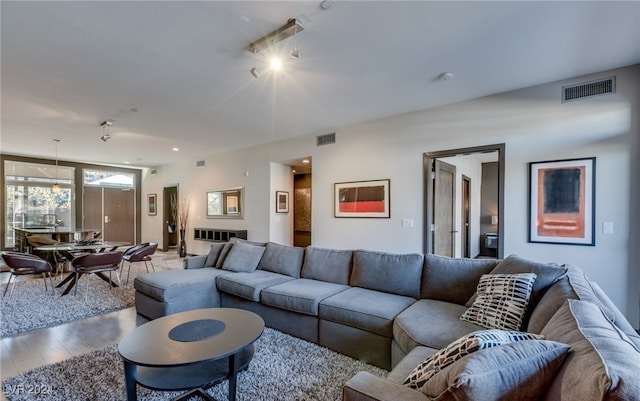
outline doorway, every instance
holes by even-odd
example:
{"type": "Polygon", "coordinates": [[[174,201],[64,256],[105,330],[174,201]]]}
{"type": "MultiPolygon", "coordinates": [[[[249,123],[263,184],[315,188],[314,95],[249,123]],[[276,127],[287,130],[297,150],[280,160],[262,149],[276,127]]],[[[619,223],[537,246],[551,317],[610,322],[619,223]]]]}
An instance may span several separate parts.
{"type": "Polygon", "coordinates": [[[164,187],[163,192],[163,239],[162,250],[166,252],[171,248],[177,248],[178,242],[178,229],[177,225],[178,221],[178,185],[172,186],[164,187]]]}
{"type": "Polygon", "coordinates": [[[486,221],[494,224],[496,251],[493,257],[502,258],[504,253],[504,188],[505,144],[491,145],[424,153],[425,222],[424,229],[424,252],[445,256],[467,257],[486,257],[481,254],[481,247],[486,237],[479,232],[486,221]],[[495,163],[496,169],[494,203],[494,209],[489,213],[481,208],[481,190],[485,177],[482,172],[484,163],[495,163]],[[444,184],[435,178],[442,174],[442,162],[458,167],[456,175],[463,174],[468,180],[461,178],[458,184],[451,178],[454,188],[449,192],[457,203],[453,203],[440,193],[444,184]],[[454,222],[453,228],[439,220],[449,209],[453,209],[455,216],[448,219],[454,222]],[[455,251],[441,245],[449,240],[455,251]],[[456,188],[459,184],[461,189],[456,193],[456,188]],[[443,198],[447,204],[443,205],[443,198]]]}
{"type": "Polygon", "coordinates": [[[83,228],[99,229],[101,233],[101,238],[106,241],[122,241],[131,243],[135,243],[135,190],[128,188],[96,187],[95,186],[84,186],[83,191],[83,228]]]}

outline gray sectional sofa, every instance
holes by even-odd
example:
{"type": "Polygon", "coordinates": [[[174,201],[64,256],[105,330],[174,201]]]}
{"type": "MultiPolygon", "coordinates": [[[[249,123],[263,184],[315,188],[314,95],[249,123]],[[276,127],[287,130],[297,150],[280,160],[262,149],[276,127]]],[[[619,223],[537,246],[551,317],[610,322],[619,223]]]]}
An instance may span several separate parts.
{"type": "Polygon", "coordinates": [[[533,262],[513,255],[501,260],[448,258],[421,254],[394,254],[364,250],[342,250],[313,247],[299,248],[275,244],[235,240],[228,243],[214,243],[208,255],[184,258],[185,269],[150,273],[137,277],[134,282],[137,313],[151,319],[186,310],[207,307],[232,307],[250,310],[259,314],[268,326],[389,370],[389,376],[381,378],[362,371],[346,383],[343,390],[343,400],[485,400],[493,399],[526,400],[640,400],[640,337],[607,296],[576,267],[533,262]],[[419,364],[461,337],[485,330],[484,326],[460,318],[480,296],[479,282],[488,278],[523,273],[536,273],[529,289],[530,296],[519,330],[543,335],[545,340],[532,340],[476,351],[441,369],[421,388],[411,388],[403,383],[419,364]]]}

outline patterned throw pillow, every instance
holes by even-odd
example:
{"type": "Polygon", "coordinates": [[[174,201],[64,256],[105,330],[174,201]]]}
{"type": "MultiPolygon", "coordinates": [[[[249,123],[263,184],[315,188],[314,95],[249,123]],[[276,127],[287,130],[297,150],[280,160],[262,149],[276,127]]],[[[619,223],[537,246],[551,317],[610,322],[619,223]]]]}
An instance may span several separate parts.
{"type": "Polygon", "coordinates": [[[446,347],[426,359],[411,372],[403,384],[414,389],[419,389],[434,375],[442,369],[467,355],[479,350],[519,341],[528,340],[543,340],[544,336],[535,334],[517,331],[491,330],[479,330],[464,336],[454,341],[446,347]]]}
{"type": "Polygon", "coordinates": [[[489,328],[512,330],[520,330],[536,277],[536,273],[521,273],[519,274],[488,274],[482,275],[477,288],[477,297],[470,308],[466,310],[460,319],[489,328]]]}

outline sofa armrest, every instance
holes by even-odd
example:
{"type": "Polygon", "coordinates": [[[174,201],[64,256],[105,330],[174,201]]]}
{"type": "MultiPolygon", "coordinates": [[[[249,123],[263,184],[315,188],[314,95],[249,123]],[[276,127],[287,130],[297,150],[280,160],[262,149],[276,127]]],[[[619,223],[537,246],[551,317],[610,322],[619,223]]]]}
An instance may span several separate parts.
{"type": "Polygon", "coordinates": [[[427,396],[423,393],[403,385],[394,383],[383,378],[378,377],[367,372],[361,371],[349,380],[343,387],[343,401],[428,401],[427,396]]]}
{"type": "Polygon", "coordinates": [[[185,269],[194,269],[203,268],[207,258],[207,255],[197,255],[199,256],[195,256],[185,257],[183,260],[183,265],[185,269]]]}

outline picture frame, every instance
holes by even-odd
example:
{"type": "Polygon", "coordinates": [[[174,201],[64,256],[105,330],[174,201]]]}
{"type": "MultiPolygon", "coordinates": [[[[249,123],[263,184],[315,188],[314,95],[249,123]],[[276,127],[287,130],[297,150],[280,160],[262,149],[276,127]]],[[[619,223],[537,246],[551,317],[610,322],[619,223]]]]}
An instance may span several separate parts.
{"type": "Polygon", "coordinates": [[[276,213],[289,213],[289,192],[285,191],[276,191],[276,213]]]}
{"type": "Polygon", "coordinates": [[[226,213],[229,215],[237,215],[240,213],[239,202],[239,197],[235,195],[229,195],[231,196],[226,196],[226,213]]]}
{"type": "Polygon", "coordinates": [[[334,217],[339,218],[390,218],[390,179],[375,180],[334,183],[334,217]]]}
{"type": "Polygon", "coordinates": [[[147,197],[147,211],[148,215],[157,215],[157,194],[148,194],[147,197]]]}
{"type": "Polygon", "coordinates": [[[595,187],[596,157],[536,162],[529,163],[529,242],[536,243],[595,246],[595,187]]]}

